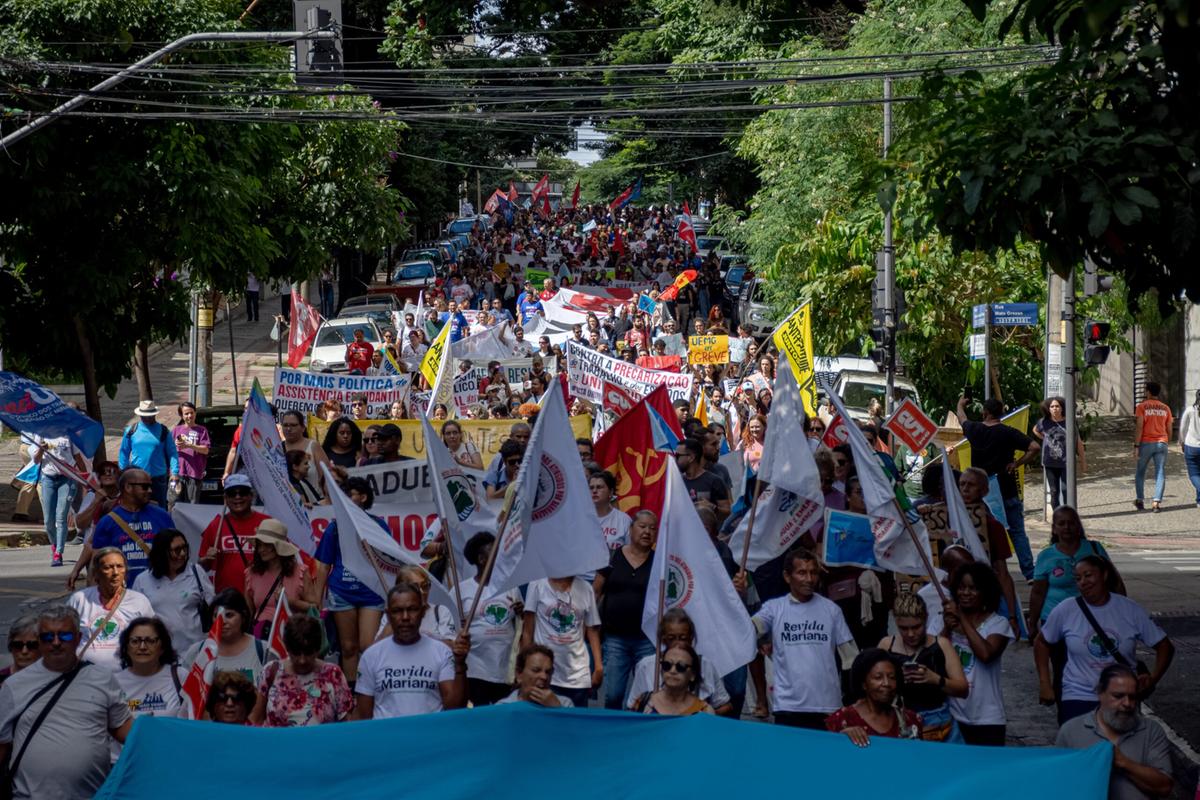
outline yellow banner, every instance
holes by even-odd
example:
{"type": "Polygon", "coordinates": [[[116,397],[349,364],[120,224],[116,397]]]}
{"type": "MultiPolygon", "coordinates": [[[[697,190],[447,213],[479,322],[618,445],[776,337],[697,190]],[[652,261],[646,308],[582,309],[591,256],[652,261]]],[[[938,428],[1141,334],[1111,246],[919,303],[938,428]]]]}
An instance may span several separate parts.
{"type": "Polygon", "coordinates": [[[817,407],[817,388],[815,382],[811,311],[811,303],[805,303],[779,325],[773,335],[773,340],[777,348],[787,355],[798,385],[805,413],[810,417],[815,416],[817,407]]]}
{"type": "Polygon", "coordinates": [[[688,357],[691,364],[706,365],[723,365],[729,362],[729,335],[701,335],[689,337],[688,357]]]}
{"type": "Polygon", "coordinates": [[[431,344],[420,364],[420,371],[431,387],[435,384],[444,353],[449,344],[448,336],[449,336],[450,325],[448,321],[442,328],[438,335],[431,344]]]}
{"type": "MultiPolygon", "coordinates": [[[[502,442],[508,438],[512,425],[520,420],[464,420],[454,420],[462,426],[464,435],[481,453],[486,468],[493,456],[499,452],[502,442]]],[[[401,429],[402,437],[399,452],[403,456],[425,459],[425,451],[423,429],[420,420],[403,419],[399,420],[354,420],[360,431],[374,425],[395,424],[401,429]]],[[[585,414],[570,417],[571,430],[576,438],[591,438],[592,417],[585,414]]],[[[330,423],[311,415],[307,419],[308,437],[322,443],[330,423]]],[[[443,421],[431,420],[432,427],[440,432],[443,421]]]]}

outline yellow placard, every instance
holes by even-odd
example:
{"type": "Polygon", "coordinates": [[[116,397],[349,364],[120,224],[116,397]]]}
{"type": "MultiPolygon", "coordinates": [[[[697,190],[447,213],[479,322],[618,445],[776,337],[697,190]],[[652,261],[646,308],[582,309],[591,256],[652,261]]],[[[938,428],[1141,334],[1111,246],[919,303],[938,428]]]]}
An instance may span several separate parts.
{"type": "MultiPolygon", "coordinates": [[[[502,442],[508,438],[512,425],[521,420],[475,420],[456,420],[462,427],[465,438],[475,445],[482,456],[486,467],[494,456],[499,452],[502,442]]],[[[395,420],[355,420],[355,424],[362,430],[374,425],[395,424],[401,429],[402,436],[399,451],[400,455],[416,458],[425,458],[423,427],[420,420],[410,419],[395,420]]],[[[592,416],[586,414],[569,417],[573,434],[576,438],[591,437],[592,416]]],[[[308,437],[322,443],[330,423],[310,414],[307,420],[308,437]]],[[[431,420],[432,426],[439,432],[444,421],[431,420]]]]}
{"type": "Polygon", "coordinates": [[[811,303],[806,303],[797,309],[782,323],[778,326],[773,336],[773,342],[780,351],[786,354],[798,385],[805,413],[810,417],[815,416],[817,407],[817,388],[815,382],[811,311],[811,303]]]}
{"type": "Polygon", "coordinates": [[[448,321],[432,343],[420,364],[420,371],[430,386],[435,384],[444,353],[449,344],[449,333],[450,325],[448,321]]]}
{"type": "Polygon", "coordinates": [[[689,363],[703,365],[723,365],[729,362],[729,335],[702,335],[689,337],[689,346],[688,351],[689,363]]]}
{"type": "MultiPolygon", "coordinates": [[[[959,438],[955,442],[947,446],[948,452],[951,459],[951,465],[962,471],[972,466],[971,459],[971,447],[969,441],[965,438],[959,438]]],[[[1029,427],[1030,405],[1023,405],[1002,418],[1002,423],[1026,435],[1029,435],[1029,427]]],[[[1018,469],[1016,480],[1019,497],[1023,498],[1025,467],[1021,465],[1018,469]]],[[[941,428],[937,437],[944,440],[948,433],[952,433],[952,429],[941,428]]],[[[961,430],[957,430],[957,437],[962,437],[961,430]]],[[[1021,453],[1014,453],[1018,458],[1021,453]]]]}

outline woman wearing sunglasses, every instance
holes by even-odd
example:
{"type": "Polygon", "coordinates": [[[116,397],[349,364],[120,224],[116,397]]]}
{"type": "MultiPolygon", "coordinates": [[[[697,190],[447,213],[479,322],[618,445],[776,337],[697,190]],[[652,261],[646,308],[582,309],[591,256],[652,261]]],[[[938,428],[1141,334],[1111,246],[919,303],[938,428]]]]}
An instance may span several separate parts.
{"type": "Polygon", "coordinates": [[[206,701],[206,715],[210,720],[220,723],[239,725],[250,725],[249,717],[257,701],[257,693],[253,684],[242,672],[230,671],[221,671],[216,674],[206,701]]]}
{"type": "Polygon", "coordinates": [[[697,695],[700,684],[700,657],[690,645],[679,644],[667,649],[661,660],[661,687],[656,691],[642,695],[633,705],[633,710],[648,714],[675,716],[690,716],[700,713],[715,714],[714,709],[697,695]]]}
{"type": "Polygon", "coordinates": [[[121,550],[113,546],[97,549],[93,555],[90,570],[96,583],[71,595],[67,603],[80,616],[81,640],[78,645],[79,658],[114,672],[119,669],[119,640],[122,633],[134,619],[141,617],[153,617],[155,613],[148,598],[139,591],[126,588],[127,562],[121,550]]]}
{"type": "Polygon", "coordinates": [[[36,662],[39,658],[37,617],[33,615],[26,615],[17,619],[10,628],[7,639],[7,647],[13,663],[9,666],[0,671],[0,685],[10,676],[36,662]]]}
{"type": "Polygon", "coordinates": [[[357,465],[362,466],[380,453],[380,438],[379,433],[381,425],[372,425],[363,430],[362,441],[362,451],[361,456],[358,460],[357,465]]]}

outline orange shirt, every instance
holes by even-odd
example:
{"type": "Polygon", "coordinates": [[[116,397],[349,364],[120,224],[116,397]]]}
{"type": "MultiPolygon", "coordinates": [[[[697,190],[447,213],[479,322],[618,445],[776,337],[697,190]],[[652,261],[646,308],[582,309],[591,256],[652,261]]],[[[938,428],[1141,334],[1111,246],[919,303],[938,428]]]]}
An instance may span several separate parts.
{"type": "Polygon", "coordinates": [[[1138,405],[1135,411],[1135,415],[1142,423],[1142,431],[1139,443],[1165,443],[1169,441],[1173,423],[1172,412],[1167,405],[1156,399],[1150,398],[1138,405]]]}

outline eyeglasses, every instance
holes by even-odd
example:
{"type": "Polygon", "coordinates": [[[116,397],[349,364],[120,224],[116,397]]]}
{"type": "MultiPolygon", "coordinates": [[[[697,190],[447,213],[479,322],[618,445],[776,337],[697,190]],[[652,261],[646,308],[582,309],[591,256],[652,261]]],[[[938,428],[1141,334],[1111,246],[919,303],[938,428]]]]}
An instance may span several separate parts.
{"type": "Polygon", "coordinates": [[[507,465],[519,465],[523,459],[520,457],[515,457],[504,460],[507,465]]]}
{"type": "Polygon", "coordinates": [[[38,649],[39,644],[37,640],[14,640],[9,642],[8,649],[13,652],[17,652],[22,650],[35,651],[38,649]]]}
{"type": "Polygon", "coordinates": [[[75,641],[78,634],[73,631],[59,631],[57,632],[44,632],[39,634],[39,640],[43,643],[51,643],[57,638],[59,642],[67,643],[71,643],[75,641]]]}
{"type": "Polygon", "coordinates": [[[377,436],[368,436],[363,438],[362,442],[366,443],[370,443],[377,442],[380,438],[377,436]]]}
{"type": "Polygon", "coordinates": [[[692,668],[692,664],[688,662],[675,662],[664,659],[661,663],[664,672],[674,672],[682,674],[689,672],[692,668]]]}
{"type": "Polygon", "coordinates": [[[129,644],[134,647],[148,646],[147,647],[156,645],[160,642],[160,638],[156,636],[154,637],[131,637],[129,640],[129,644]]]}
{"type": "Polygon", "coordinates": [[[231,497],[248,496],[252,495],[252,490],[245,487],[234,487],[236,488],[227,489],[225,492],[226,495],[231,497]]]}
{"type": "Polygon", "coordinates": [[[173,546],[169,548],[169,554],[175,556],[188,554],[189,550],[189,546],[185,544],[178,546],[173,546]]]}
{"type": "Polygon", "coordinates": [[[235,694],[225,693],[217,697],[216,702],[218,704],[236,704],[240,702],[241,698],[239,694],[235,694]]]}

